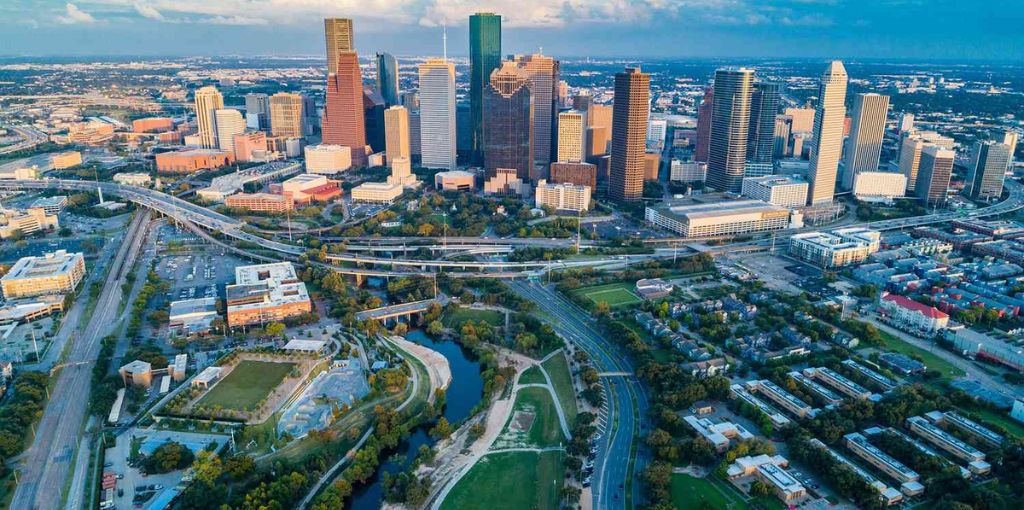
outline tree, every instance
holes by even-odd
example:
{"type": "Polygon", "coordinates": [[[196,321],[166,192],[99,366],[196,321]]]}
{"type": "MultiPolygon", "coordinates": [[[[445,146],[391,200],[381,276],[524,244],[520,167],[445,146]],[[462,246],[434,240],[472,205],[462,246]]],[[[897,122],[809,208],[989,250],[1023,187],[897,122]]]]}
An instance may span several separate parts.
{"type": "Polygon", "coordinates": [[[434,320],[429,323],[426,331],[429,336],[436,337],[440,336],[444,330],[444,326],[442,322],[438,320],[434,320]]]}
{"type": "Polygon", "coordinates": [[[173,441],[169,441],[159,446],[149,457],[143,461],[143,467],[147,474],[163,473],[187,467],[192,463],[195,457],[191,450],[179,443],[173,441]]]}
{"type": "Polygon", "coordinates": [[[430,430],[430,434],[437,439],[443,439],[449,436],[453,432],[453,428],[445,417],[440,417],[436,425],[430,430]]]}
{"type": "Polygon", "coordinates": [[[212,485],[215,481],[223,472],[221,460],[216,454],[210,451],[204,450],[199,452],[198,456],[192,466],[195,480],[201,482],[212,485]]]}
{"type": "Polygon", "coordinates": [[[286,326],[282,323],[278,322],[274,322],[269,324],[265,327],[265,331],[268,336],[277,337],[283,336],[286,329],[286,326]]]}

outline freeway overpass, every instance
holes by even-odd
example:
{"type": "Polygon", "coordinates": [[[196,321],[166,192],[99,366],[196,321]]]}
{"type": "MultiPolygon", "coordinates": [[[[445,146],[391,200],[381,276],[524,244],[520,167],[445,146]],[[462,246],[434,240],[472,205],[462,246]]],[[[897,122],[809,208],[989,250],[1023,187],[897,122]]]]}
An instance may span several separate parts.
{"type": "Polygon", "coordinates": [[[406,316],[427,311],[431,304],[436,302],[443,306],[448,303],[448,298],[442,295],[442,297],[418,301],[387,306],[359,312],[355,315],[355,320],[360,321],[370,319],[374,319],[384,321],[388,319],[402,316],[406,316]]]}

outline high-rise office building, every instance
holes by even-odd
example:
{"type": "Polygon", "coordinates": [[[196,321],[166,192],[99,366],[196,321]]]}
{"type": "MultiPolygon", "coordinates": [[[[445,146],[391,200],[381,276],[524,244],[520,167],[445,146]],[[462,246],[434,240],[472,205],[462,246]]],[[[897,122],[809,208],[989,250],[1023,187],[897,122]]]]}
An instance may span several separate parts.
{"type": "Polygon", "coordinates": [[[774,130],[774,136],[773,159],[780,159],[789,155],[789,140],[792,129],[792,118],[785,115],[776,115],[774,130]]]}
{"type": "Polygon", "coordinates": [[[628,68],[615,74],[612,129],[612,146],[608,185],[608,194],[612,199],[626,201],[640,200],[643,191],[645,142],[649,110],[650,88],[650,75],[637,68],[628,68]]]}
{"type": "Polygon", "coordinates": [[[697,109],[698,113],[696,140],[696,144],[694,156],[694,160],[700,162],[707,162],[710,150],[711,132],[714,92],[714,86],[707,86],[705,90],[703,98],[697,109]]]}
{"type": "Polygon", "coordinates": [[[592,99],[591,96],[584,94],[578,94],[572,97],[572,109],[584,111],[589,109],[592,103],[592,99]]]}
{"type": "Polygon", "coordinates": [[[488,179],[497,175],[499,169],[515,169],[519,178],[525,180],[529,178],[534,159],[532,155],[534,128],[533,116],[535,112],[531,96],[530,80],[528,74],[513,62],[506,61],[491,74],[488,87],[484,92],[484,136],[483,140],[485,172],[488,179]]]}
{"type": "Polygon", "coordinates": [[[969,195],[972,199],[981,200],[998,199],[1002,193],[1006,170],[1010,159],[1009,145],[994,141],[982,141],[975,145],[967,180],[967,185],[969,189],[969,195]]]}
{"type": "Polygon", "coordinates": [[[748,139],[747,160],[754,163],[772,163],[775,144],[775,121],[781,99],[779,85],[775,83],[760,82],[755,83],[751,100],[750,117],[748,131],[748,139]]]}
{"type": "Polygon", "coordinates": [[[546,172],[554,155],[558,104],[558,89],[560,70],[559,61],[545,55],[535,54],[533,55],[517,56],[515,60],[519,67],[524,70],[530,81],[530,88],[533,104],[533,148],[534,168],[531,169],[530,178],[533,182],[547,177],[546,172]]]}
{"type": "Polygon", "coordinates": [[[345,18],[324,18],[325,28],[326,49],[328,68],[328,75],[337,73],[337,59],[340,54],[346,52],[354,52],[355,50],[353,39],[353,33],[352,20],[345,18]]]}
{"type": "Polygon", "coordinates": [[[428,168],[441,168],[451,170],[456,169],[456,110],[455,65],[444,59],[430,59],[419,66],[419,82],[420,112],[419,125],[422,166],[428,168]]]}
{"type": "Polygon", "coordinates": [[[1013,161],[1015,157],[1015,153],[1016,149],[1018,143],[1019,135],[1016,131],[1012,130],[1007,130],[1004,134],[1003,143],[1009,147],[1009,157],[1008,166],[1012,166],[1013,161]]]}
{"type": "Polygon", "coordinates": [[[922,138],[911,134],[903,137],[900,148],[898,160],[898,167],[900,172],[906,176],[907,180],[907,191],[911,192],[915,191],[916,182],[919,170],[921,152],[927,144],[922,138]]]}
{"type": "Polygon", "coordinates": [[[577,163],[584,161],[586,156],[587,112],[579,110],[571,110],[559,113],[558,122],[558,138],[557,161],[577,163]]]}
{"type": "Polygon", "coordinates": [[[271,96],[269,100],[270,110],[271,132],[273,136],[300,138],[305,135],[306,114],[304,97],[300,94],[280,92],[271,96]]]}
{"type": "Polygon", "coordinates": [[[587,110],[587,120],[588,124],[587,135],[587,159],[592,162],[597,159],[608,154],[608,146],[612,130],[613,112],[613,108],[606,105],[590,104],[587,110]]]}
{"type": "Polygon", "coordinates": [[[371,147],[371,152],[376,153],[381,152],[386,150],[385,116],[386,106],[386,102],[382,96],[376,91],[369,89],[365,89],[363,95],[363,110],[367,144],[371,147]]]}
{"type": "Polygon", "coordinates": [[[419,99],[418,92],[414,91],[403,91],[399,93],[400,99],[400,105],[405,107],[411,110],[419,110],[419,99]]]}
{"type": "Polygon", "coordinates": [[[856,94],[853,102],[852,119],[850,134],[847,140],[842,183],[843,189],[852,190],[855,174],[868,171],[873,172],[878,169],[889,102],[888,96],[871,93],[856,94]]]}
{"type": "Polygon", "coordinates": [[[336,73],[329,75],[322,124],[322,140],[324,144],[345,146],[351,149],[353,165],[357,167],[366,166],[366,138],[363,105],[363,88],[357,53],[350,51],[338,52],[336,73]]]}
{"type": "Polygon", "coordinates": [[[420,109],[409,109],[409,133],[410,151],[413,156],[418,158],[422,155],[421,146],[421,140],[420,119],[421,121],[420,109]]]}
{"type": "Polygon", "coordinates": [[[235,149],[234,136],[245,132],[246,126],[245,120],[237,109],[217,109],[214,113],[218,144],[218,149],[234,153],[235,149]]]}
{"type": "Polygon", "coordinates": [[[754,70],[747,68],[729,68],[716,70],[712,105],[710,141],[708,159],[707,184],[719,191],[740,192],[747,156],[750,110],[753,91],[753,82],[754,70]]]}
{"type": "Polygon", "coordinates": [[[218,143],[214,112],[224,107],[223,97],[216,87],[211,86],[207,86],[196,90],[194,97],[197,126],[197,130],[201,147],[211,149],[218,148],[218,143]]]}
{"type": "Polygon", "coordinates": [[[376,53],[376,65],[377,73],[376,90],[383,98],[388,106],[399,105],[399,80],[397,59],[389,53],[376,53]]]}
{"type": "Polygon", "coordinates": [[[469,20],[470,82],[470,111],[472,126],[472,136],[471,143],[472,161],[477,164],[481,163],[483,156],[483,97],[484,91],[489,85],[491,73],[501,65],[501,16],[493,13],[482,12],[471,15],[469,20]]]}
{"type": "Polygon", "coordinates": [[[845,100],[848,76],[841,61],[833,61],[827,67],[821,78],[814,120],[814,145],[811,155],[808,177],[811,186],[808,198],[808,205],[817,205],[828,204],[833,201],[838,167],[842,152],[842,147],[845,117],[845,100]]]}
{"type": "Polygon", "coordinates": [[[268,131],[270,128],[269,115],[270,111],[268,94],[260,93],[249,93],[245,95],[245,101],[247,126],[253,129],[268,131]]]}
{"type": "Polygon", "coordinates": [[[410,131],[409,126],[409,112],[407,108],[395,105],[386,110],[384,116],[386,136],[386,155],[389,168],[396,158],[406,158],[411,161],[410,131]]]}
{"type": "Polygon", "coordinates": [[[792,130],[794,133],[799,132],[812,132],[814,128],[814,123],[815,109],[808,107],[795,108],[789,107],[784,110],[784,114],[792,118],[792,130]]]}
{"type": "Polygon", "coordinates": [[[919,169],[915,186],[915,194],[925,202],[926,206],[933,207],[944,205],[947,197],[947,193],[954,162],[955,154],[953,150],[943,148],[936,145],[928,145],[921,152],[919,169]]]}

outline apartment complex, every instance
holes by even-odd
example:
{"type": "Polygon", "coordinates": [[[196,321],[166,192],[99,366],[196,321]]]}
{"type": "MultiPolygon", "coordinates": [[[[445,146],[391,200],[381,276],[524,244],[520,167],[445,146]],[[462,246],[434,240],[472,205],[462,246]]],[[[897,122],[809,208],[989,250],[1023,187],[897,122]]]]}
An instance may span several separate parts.
{"type": "Polygon", "coordinates": [[[907,329],[916,330],[929,333],[934,333],[946,328],[949,322],[949,315],[934,307],[922,304],[900,295],[884,293],[879,301],[879,308],[888,319],[907,329]]]}
{"type": "Polygon", "coordinates": [[[227,303],[227,322],[230,327],[264,324],[311,312],[312,306],[305,284],[298,278],[293,265],[288,262],[235,267],[235,283],[226,287],[227,303]]]}
{"type": "Polygon", "coordinates": [[[0,280],[0,289],[2,289],[4,298],[9,300],[20,298],[54,294],[64,294],[73,292],[85,276],[84,254],[80,253],[69,253],[63,249],[40,256],[32,256],[20,258],[0,280]]]}
{"type": "Polygon", "coordinates": [[[881,237],[881,232],[857,228],[835,230],[831,233],[821,232],[812,232],[796,234],[790,237],[790,254],[813,265],[824,268],[834,268],[861,262],[867,259],[869,255],[878,251],[881,237]]]}
{"type": "Polygon", "coordinates": [[[547,206],[557,211],[561,210],[577,212],[583,212],[588,211],[591,197],[591,187],[565,183],[548,183],[545,179],[540,179],[535,188],[535,202],[537,207],[547,206]]]}

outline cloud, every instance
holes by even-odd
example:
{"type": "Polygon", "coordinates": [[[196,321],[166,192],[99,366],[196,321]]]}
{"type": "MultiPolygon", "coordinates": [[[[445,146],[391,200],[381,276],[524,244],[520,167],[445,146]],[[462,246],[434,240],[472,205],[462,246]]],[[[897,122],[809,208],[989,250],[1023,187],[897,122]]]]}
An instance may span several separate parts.
{"type": "Polygon", "coordinates": [[[134,6],[135,11],[141,16],[145,18],[156,20],[164,20],[165,18],[157,8],[151,5],[139,3],[135,3],[134,6]]]}
{"type": "Polygon", "coordinates": [[[214,16],[197,20],[198,22],[203,23],[221,25],[247,26],[256,25],[268,25],[268,20],[262,18],[258,18],[241,16],[214,16]]]}
{"type": "Polygon", "coordinates": [[[90,14],[84,11],[83,11],[74,4],[69,2],[65,7],[65,15],[57,17],[57,21],[62,24],[92,24],[98,21],[90,14]]]}

